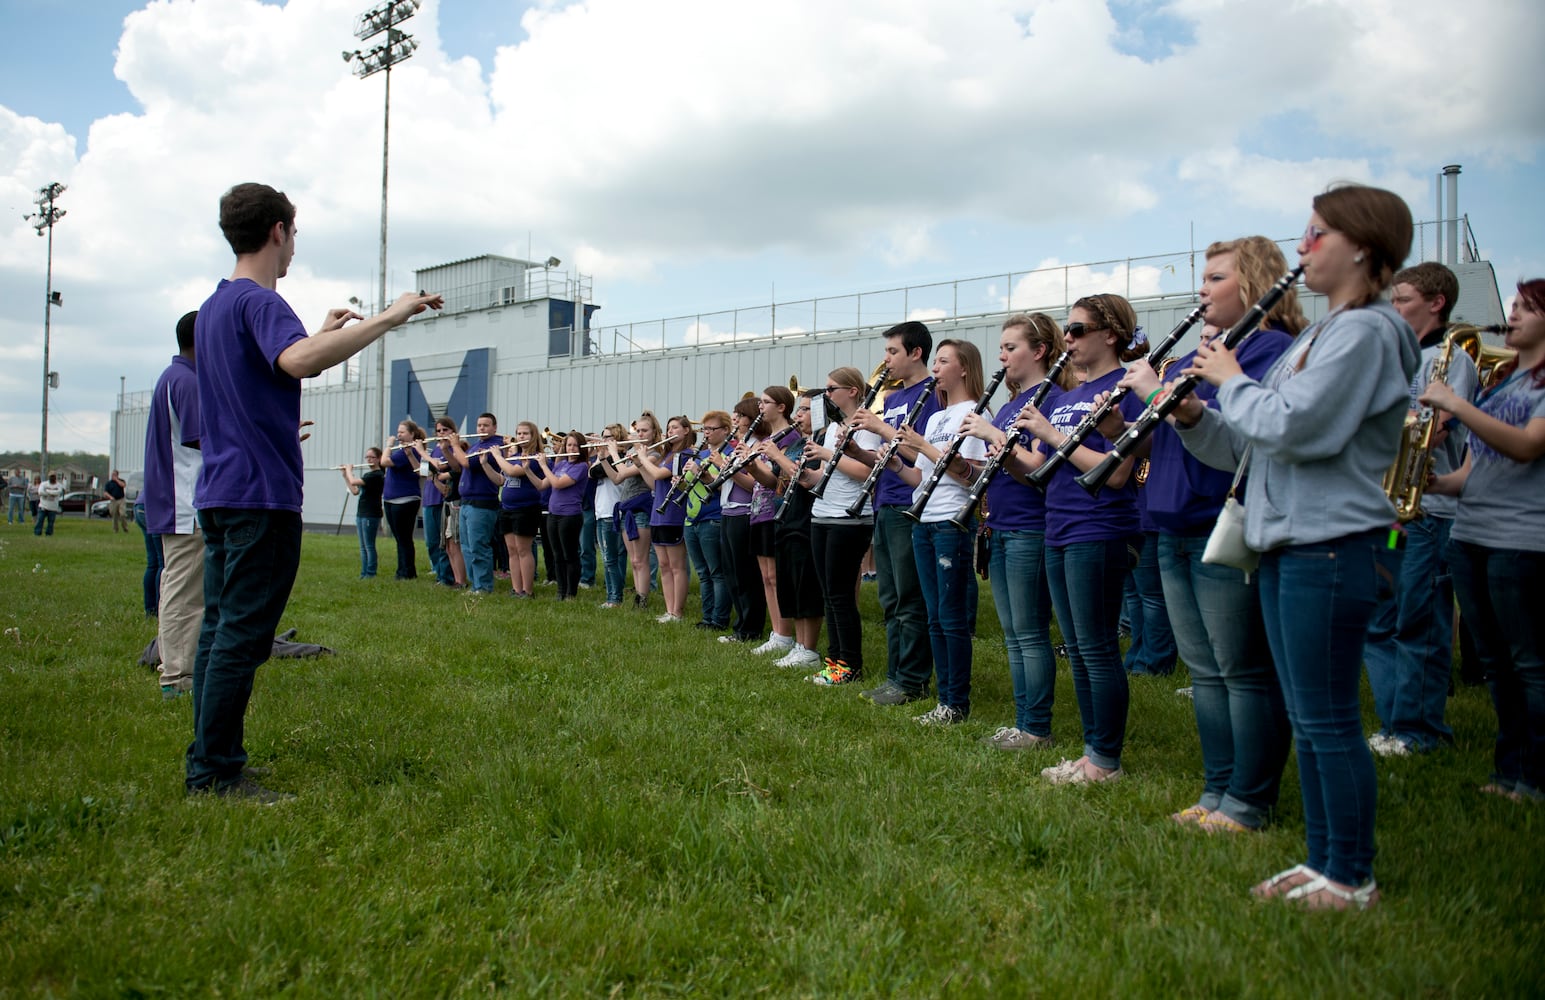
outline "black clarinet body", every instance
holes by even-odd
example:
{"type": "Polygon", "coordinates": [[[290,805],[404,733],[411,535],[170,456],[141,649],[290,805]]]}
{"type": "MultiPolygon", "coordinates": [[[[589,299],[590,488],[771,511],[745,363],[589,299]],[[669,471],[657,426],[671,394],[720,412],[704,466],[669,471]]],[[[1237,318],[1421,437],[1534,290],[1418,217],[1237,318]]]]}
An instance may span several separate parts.
{"type": "MultiPolygon", "coordinates": [[[[971,487],[966,504],[951,518],[951,523],[962,530],[966,530],[970,520],[983,500],[992,480],[1002,468],[1014,446],[1025,444],[1025,432],[1019,432],[1011,435],[1003,448],[988,460],[981,473],[971,487]]],[[[1061,375],[1068,362],[1069,355],[1065,350],[1056,360],[1045,378],[1035,391],[1027,405],[1039,409],[1046,397],[1061,375]]]]}
{"type": "MultiPolygon", "coordinates": [[[[899,434],[885,446],[861,487],[857,500],[847,508],[846,516],[855,518],[860,515],[865,504],[873,493],[884,469],[899,448],[900,438],[899,434]]],[[[924,380],[921,391],[899,426],[913,426],[931,395],[937,382],[936,378],[930,376],[924,380]]]]}
{"type": "MultiPolygon", "coordinates": [[[[726,481],[744,469],[753,456],[748,454],[745,458],[728,462],[713,479],[706,484],[706,488],[711,491],[718,488],[726,481]]],[[[759,412],[751,421],[743,440],[748,443],[762,421],[762,416],[759,412]]]]}
{"type": "MultiPolygon", "coordinates": [[[[1199,376],[1187,375],[1181,377],[1162,398],[1146,408],[1136,421],[1115,442],[1112,449],[1097,466],[1077,478],[1078,484],[1093,496],[1099,491],[1123,461],[1129,458],[1162,421],[1172,413],[1184,399],[1191,395],[1203,380],[1199,376]]],[[[1277,281],[1246,314],[1240,321],[1221,336],[1223,345],[1232,350],[1259,327],[1270,311],[1302,275],[1304,267],[1300,264],[1277,281]]]]}
{"type": "MultiPolygon", "coordinates": [[[[963,443],[962,437],[957,434],[932,470],[929,478],[914,504],[904,512],[914,522],[920,522],[928,501],[948,470],[949,466],[958,455],[963,443]]],[[[996,372],[972,412],[979,416],[987,409],[990,399],[1007,376],[1007,370],[1005,366],[996,372]]]]}
{"type": "MultiPolygon", "coordinates": [[[[1087,413],[1074,430],[1028,479],[1031,484],[1044,491],[1058,468],[1071,457],[1104,418],[1118,406],[1131,390],[1127,387],[1118,387],[1112,391],[1103,404],[1087,413]]],[[[1202,319],[1207,306],[1199,305],[1179,322],[1169,333],[1156,344],[1146,359],[1155,369],[1168,355],[1189,329],[1202,319]]]]}
{"type": "MultiPolygon", "coordinates": [[[[818,498],[822,496],[836,470],[838,463],[851,435],[851,428],[845,425],[834,448],[833,453],[823,470],[819,481],[810,491],[814,497],[818,498]]],[[[876,377],[869,386],[859,408],[866,410],[872,406],[881,388],[889,378],[889,366],[881,368],[876,377]]]]}

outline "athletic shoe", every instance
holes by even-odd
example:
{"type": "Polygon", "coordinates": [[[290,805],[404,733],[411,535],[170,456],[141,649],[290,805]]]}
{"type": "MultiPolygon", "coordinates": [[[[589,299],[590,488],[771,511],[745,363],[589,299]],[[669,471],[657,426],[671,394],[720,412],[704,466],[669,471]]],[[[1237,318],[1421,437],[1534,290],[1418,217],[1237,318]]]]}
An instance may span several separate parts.
{"type": "Polygon", "coordinates": [[[174,701],[184,694],[189,693],[179,689],[173,685],[161,685],[161,696],[164,701],[174,701]]]}
{"type": "Polygon", "coordinates": [[[792,636],[783,636],[773,633],[767,641],[751,650],[752,655],[763,655],[768,653],[779,652],[787,653],[793,649],[796,643],[792,636]]]}
{"type": "Polygon", "coordinates": [[[1400,757],[1413,756],[1413,749],[1404,741],[1395,736],[1381,732],[1369,737],[1367,741],[1371,751],[1379,756],[1400,757]]]}
{"type": "Polygon", "coordinates": [[[243,775],[235,782],[222,786],[208,786],[188,791],[187,796],[197,798],[211,796],[221,798],[248,801],[267,806],[294,800],[295,796],[289,793],[276,792],[243,775]]]}
{"type": "Polygon", "coordinates": [[[893,706],[906,704],[926,698],[926,692],[909,692],[888,678],[882,684],[875,688],[867,691],[861,692],[861,696],[867,699],[876,705],[885,706],[893,706]]]}
{"type": "Polygon", "coordinates": [[[620,602],[607,601],[598,605],[599,608],[606,609],[615,609],[621,607],[620,602]]]}
{"type": "Polygon", "coordinates": [[[663,624],[679,623],[683,620],[682,616],[667,613],[661,615],[656,618],[657,622],[663,624]]]}
{"type": "Polygon", "coordinates": [[[1066,643],[1058,643],[1053,648],[1055,658],[1060,659],[1068,659],[1068,647],[1066,643]]]}
{"type": "Polygon", "coordinates": [[[824,660],[825,666],[820,672],[806,677],[810,682],[819,686],[837,686],[854,682],[860,679],[862,675],[862,670],[851,667],[843,661],[828,659],[824,660]]]}
{"type": "Polygon", "coordinates": [[[1187,686],[1185,687],[1177,688],[1175,692],[1176,695],[1181,697],[1194,699],[1193,688],[1192,686],[1187,686]]]}
{"type": "Polygon", "coordinates": [[[581,590],[588,590],[593,588],[593,584],[579,582],[577,586],[581,590]]]}
{"type": "Polygon", "coordinates": [[[1052,746],[1054,741],[1051,737],[1036,735],[1011,726],[1001,727],[991,736],[984,738],[984,742],[997,749],[1006,750],[1037,749],[1052,746]]]}
{"type": "Polygon", "coordinates": [[[913,721],[922,726],[944,726],[964,723],[967,717],[965,713],[958,709],[939,703],[935,708],[920,716],[915,717],[913,721]]]}
{"type": "Polygon", "coordinates": [[[787,668],[802,668],[812,666],[821,662],[821,658],[817,652],[795,643],[791,650],[783,657],[773,662],[774,667],[787,668]]]}
{"type": "Polygon", "coordinates": [[[712,631],[718,631],[721,627],[711,622],[704,620],[695,623],[693,628],[697,630],[712,631]]]}
{"type": "Polygon", "coordinates": [[[1117,780],[1124,776],[1124,772],[1120,769],[1102,773],[1103,769],[1099,769],[1085,758],[1075,761],[1065,761],[1054,767],[1042,770],[1042,775],[1052,784],[1087,784],[1107,782],[1117,780]]]}
{"type": "Polygon", "coordinates": [[[717,641],[722,644],[738,644],[750,641],[751,637],[737,634],[719,635],[717,641]]]}

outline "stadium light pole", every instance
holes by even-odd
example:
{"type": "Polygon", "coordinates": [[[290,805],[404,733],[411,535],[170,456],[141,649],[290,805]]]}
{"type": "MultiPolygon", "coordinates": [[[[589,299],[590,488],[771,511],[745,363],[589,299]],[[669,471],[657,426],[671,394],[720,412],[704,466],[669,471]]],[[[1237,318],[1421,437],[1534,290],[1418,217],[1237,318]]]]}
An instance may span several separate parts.
{"type": "Polygon", "coordinates": [[[43,352],[43,382],[41,414],[40,474],[46,478],[48,471],[48,413],[50,388],[57,385],[57,373],[50,372],[51,309],[57,305],[62,306],[62,295],[53,291],[51,280],[53,226],[67,214],[65,210],[58,208],[56,202],[66,189],[64,184],[53,182],[38,190],[36,201],[39,211],[23,216],[26,221],[37,220],[32,224],[40,238],[46,234],[48,239],[43,352]]]}
{"type": "MultiPolygon", "coordinates": [[[[378,313],[387,309],[388,183],[390,102],[390,76],[392,66],[411,57],[417,46],[413,37],[396,29],[398,25],[415,15],[423,0],[384,0],[363,13],[356,20],[354,36],[363,42],[385,33],[386,38],[367,51],[355,50],[342,52],[345,63],[355,63],[353,73],[362,80],[380,72],[385,72],[380,235],[380,280],[378,296],[378,313]]],[[[384,433],[386,422],[386,378],[385,367],[386,339],[382,338],[377,345],[377,429],[384,433]]]]}

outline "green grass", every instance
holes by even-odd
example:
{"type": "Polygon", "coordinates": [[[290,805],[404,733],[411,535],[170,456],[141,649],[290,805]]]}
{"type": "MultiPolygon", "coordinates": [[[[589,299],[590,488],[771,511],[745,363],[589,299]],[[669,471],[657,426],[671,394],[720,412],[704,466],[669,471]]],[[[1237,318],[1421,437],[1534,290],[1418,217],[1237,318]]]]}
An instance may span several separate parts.
{"type": "MultiPolygon", "coordinates": [[[[248,751],[296,801],[275,808],[183,798],[180,761],[191,731],[188,700],[163,705],[152,674],[134,661],[154,629],[140,614],[141,541],[71,517],[50,540],[13,527],[0,536],[0,621],[0,721],[0,994],[161,995],[882,995],[1520,996],[1542,992],[1542,811],[1475,793],[1488,771],[1493,716],[1484,691],[1463,689],[1449,708],[1459,748],[1426,759],[1381,760],[1377,873],[1386,901],[1368,914],[1306,914],[1249,900],[1250,884],[1303,858],[1296,775],[1290,766],[1279,823],[1255,838],[1210,838],[1171,827],[1165,815],[1195,799],[1202,778],[1190,703],[1172,693],[1182,679],[1134,679],[1125,782],[1093,788],[1047,788],[1037,775],[1058,751],[1007,755],[977,742],[1012,716],[1001,637],[984,587],[970,724],[925,732],[906,720],[925,706],[878,710],[847,689],[821,690],[689,628],[668,628],[629,611],[597,611],[598,591],[574,605],[471,598],[427,585],[358,581],[353,537],[310,536],[284,626],[341,651],[335,658],[272,662],[260,669],[245,732],[248,751]]],[[[1064,664],[1054,723],[1063,753],[1077,756],[1078,715],[1064,664]]],[[[868,661],[883,664],[883,635],[873,586],[864,588],[868,661]]]]}

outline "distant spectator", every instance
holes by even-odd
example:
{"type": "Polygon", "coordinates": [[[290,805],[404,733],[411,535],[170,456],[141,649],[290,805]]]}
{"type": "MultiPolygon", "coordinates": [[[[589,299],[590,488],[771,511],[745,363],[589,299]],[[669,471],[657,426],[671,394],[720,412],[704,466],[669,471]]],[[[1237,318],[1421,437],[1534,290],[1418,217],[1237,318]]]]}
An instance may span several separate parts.
{"type": "Polygon", "coordinates": [[[51,536],[54,532],[55,519],[61,509],[60,502],[64,488],[59,484],[56,473],[50,473],[47,482],[40,485],[36,517],[34,527],[34,535],[46,535],[51,536]],[[46,522],[46,532],[44,527],[46,522]]]}
{"type": "Polygon", "coordinates": [[[39,510],[39,505],[41,478],[39,475],[34,475],[31,485],[29,486],[27,494],[29,506],[29,516],[35,520],[39,510]]]}
{"type": "Polygon", "coordinates": [[[28,480],[24,473],[16,471],[8,478],[7,495],[8,493],[7,524],[18,523],[24,523],[24,515],[28,489],[28,480]]]}
{"type": "Polygon", "coordinates": [[[121,529],[127,534],[129,530],[125,510],[126,485],[120,475],[119,470],[114,469],[103,489],[109,498],[109,510],[112,522],[113,530],[115,534],[121,529]]]}

